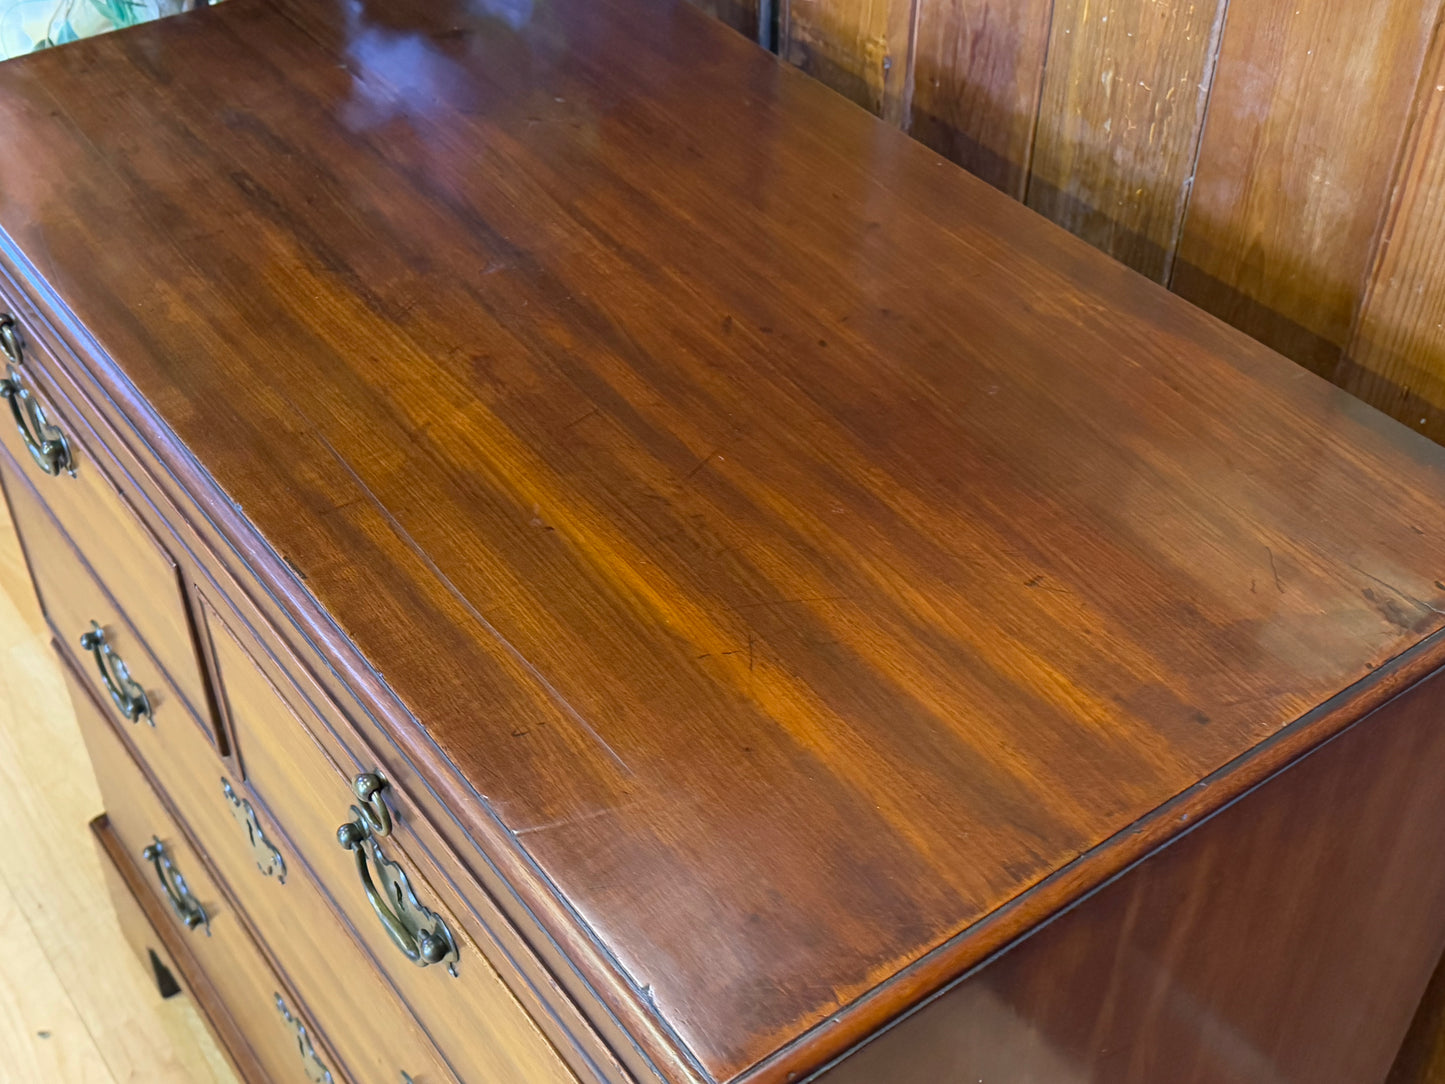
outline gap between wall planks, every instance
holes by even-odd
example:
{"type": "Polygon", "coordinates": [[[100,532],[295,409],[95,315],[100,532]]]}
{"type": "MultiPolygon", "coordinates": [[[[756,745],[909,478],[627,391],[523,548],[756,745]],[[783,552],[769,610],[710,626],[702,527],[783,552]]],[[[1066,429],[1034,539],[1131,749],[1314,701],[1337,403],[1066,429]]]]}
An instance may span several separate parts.
{"type": "Polygon", "coordinates": [[[0,497],[0,786],[7,797],[0,805],[0,836],[6,840],[6,874],[0,898],[0,1076],[8,1084],[236,1084],[234,1074],[186,996],[160,1000],[149,972],[133,954],[113,914],[87,822],[102,809],[100,796],[5,506],[0,497]]]}
{"type": "Polygon", "coordinates": [[[1187,2],[1056,0],[1027,200],[1029,206],[1154,280],[1166,282],[1183,217],[1209,95],[1207,91],[1225,15],[1227,0],[1191,0],[1187,2]]]}
{"type": "Polygon", "coordinates": [[[779,54],[891,123],[906,128],[911,90],[910,62],[919,10],[926,0],[855,0],[843,4],[834,0],[779,0],[779,54]]]}
{"type": "Polygon", "coordinates": [[[1345,361],[1336,380],[1349,391],[1445,441],[1445,331],[1445,19],[1438,22],[1416,95],[1416,111],[1396,185],[1345,361]]]}
{"type": "Polygon", "coordinates": [[[1054,0],[918,0],[914,85],[909,121],[911,132],[925,144],[1021,201],[1024,197],[1032,159],[1054,0]],[[958,72],[971,72],[970,79],[958,78],[958,72]]]}
{"type": "Polygon", "coordinates": [[[1346,346],[1394,179],[1426,50],[1441,7],[1435,0],[1232,0],[1210,101],[1210,111],[1174,278],[1175,291],[1318,372],[1331,373],[1346,346]]]}
{"type": "MultiPolygon", "coordinates": [[[[1436,86],[1445,86],[1445,60],[1437,40],[1442,0],[776,0],[779,54],[1128,265],[1445,443],[1445,227],[1438,209],[1445,194],[1445,123],[1436,86]]],[[[746,33],[757,36],[758,0],[697,0],[746,33]]]]}

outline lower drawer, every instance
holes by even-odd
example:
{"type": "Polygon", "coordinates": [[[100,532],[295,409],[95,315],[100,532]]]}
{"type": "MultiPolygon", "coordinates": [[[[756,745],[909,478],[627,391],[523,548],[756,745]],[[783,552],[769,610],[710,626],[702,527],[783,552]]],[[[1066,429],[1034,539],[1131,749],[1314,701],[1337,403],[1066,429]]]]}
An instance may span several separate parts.
{"type": "Polygon", "coordinates": [[[0,451],[0,474],[40,602],[50,625],[71,659],[85,670],[86,679],[102,698],[108,697],[107,712],[141,726],[152,727],[166,737],[202,750],[200,764],[218,761],[211,730],[174,691],[160,666],[105,588],[100,584],[33,488],[18,472],[7,454],[0,451]]]}
{"type": "Polygon", "coordinates": [[[247,1049],[231,1051],[237,1067],[258,1066],[261,1074],[254,1083],[341,1084],[341,1078],[330,1070],[335,1060],[302,1019],[295,999],[271,970],[236,913],[131,756],[63,651],[59,652],[78,720],[99,782],[115,847],[131,866],[121,874],[124,881],[149,893],[148,914],[165,914],[165,941],[182,945],[216,995],[216,1002],[203,1007],[209,1015],[226,1014],[225,1026],[212,1020],[223,1043],[233,1048],[239,1037],[247,1049]]]}
{"type": "MultiPolygon", "coordinates": [[[[97,578],[104,583],[154,656],[166,677],[183,695],[189,706],[208,726],[212,720],[193,626],[178,563],[135,509],[133,488],[112,462],[102,462],[93,433],[66,415],[52,386],[42,386],[35,368],[17,369],[11,366],[4,377],[10,408],[0,407],[0,442],[13,456],[19,472],[33,484],[64,531],[82,547],[97,578]],[[25,433],[38,434],[43,423],[55,426],[52,436],[65,443],[67,468],[56,473],[40,465],[43,460],[25,433]],[[18,411],[26,429],[20,430],[10,410],[18,411]]],[[[24,352],[53,365],[49,352],[27,345],[24,352]]]]}
{"type": "Polygon", "coordinates": [[[22,516],[32,569],[57,636],[93,620],[104,630],[111,672],[102,669],[74,635],[67,638],[62,651],[82,670],[80,679],[99,697],[115,685],[118,665],[147,699],[146,725],[120,721],[129,718],[112,702],[104,710],[125,729],[125,742],[179,812],[184,825],[245,912],[257,934],[332,1039],[350,1075],[361,1084],[396,1084],[404,1069],[417,1084],[454,1084],[455,1077],[385,979],[378,973],[326,903],[306,867],[237,774],[225,767],[211,742],[135,637],[131,628],[30,489],[5,468],[12,504],[22,516]]]}

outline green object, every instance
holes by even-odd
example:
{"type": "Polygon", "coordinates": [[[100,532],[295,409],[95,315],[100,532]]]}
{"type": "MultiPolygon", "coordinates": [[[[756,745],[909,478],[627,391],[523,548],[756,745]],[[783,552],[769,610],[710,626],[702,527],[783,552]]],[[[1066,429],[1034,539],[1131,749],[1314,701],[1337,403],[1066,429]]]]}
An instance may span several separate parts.
{"type": "Polygon", "coordinates": [[[205,6],[205,0],[0,0],[0,60],[55,46],[205,6]]]}

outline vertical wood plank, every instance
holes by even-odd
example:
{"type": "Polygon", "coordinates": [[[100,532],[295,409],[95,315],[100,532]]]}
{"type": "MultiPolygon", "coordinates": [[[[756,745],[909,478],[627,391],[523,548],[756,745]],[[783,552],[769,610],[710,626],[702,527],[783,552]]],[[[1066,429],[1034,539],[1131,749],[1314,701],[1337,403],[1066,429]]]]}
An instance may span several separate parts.
{"type": "Polygon", "coordinates": [[[917,22],[910,131],[925,144],[1018,199],[1023,198],[1042,84],[1053,0],[920,0],[917,22]]]}
{"type": "Polygon", "coordinates": [[[889,122],[906,127],[910,94],[910,55],[916,0],[785,0],[779,11],[779,53],[786,59],[889,122]]]}
{"type": "Polygon", "coordinates": [[[1414,113],[1402,164],[1352,340],[1336,379],[1349,391],[1445,443],[1445,212],[1445,50],[1445,28],[1438,24],[1418,88],[1414,113]]]}
{"type": "Polygon", "coordinates": [[[1232,0],[1173,283],[1180,294],[1317,371],[1331,373],[1347,341],[1389,192],[1422,62],[1439,7],[1438,0],[1295,0],[1232,0]]]}
{"type": "Polygon", "coordinates": [[[759,28],[760,0],[689,0],[693,5],[755,41],[759,40],[759,28]]]}
{"type": "Polygon", "coordinates": [[[1059,0],[1053,17],[1027,204],[1155,281],[1166,281],[1180,228],[1203,121],[1213,65],[1227,0],[1059,0]]]}

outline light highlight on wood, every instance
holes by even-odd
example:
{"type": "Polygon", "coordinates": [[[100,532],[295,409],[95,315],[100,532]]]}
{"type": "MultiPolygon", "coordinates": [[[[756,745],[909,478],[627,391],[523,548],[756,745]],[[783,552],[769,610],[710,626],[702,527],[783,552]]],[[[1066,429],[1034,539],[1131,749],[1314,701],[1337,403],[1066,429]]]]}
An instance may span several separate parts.
{"type": "Polygon", "coordinates": [[[1431,45],[1441,34],[1442,0],[1017,0],[734,0],[700,3],[729,21],[768,39],[767,14],[776,9],[780,55],[1092,244],[1436,440],[1445,441],[1445,265],[1438,209],[1445,187],[1445,138],[1439,100],[1445,96],[1445,63],[1431,45]]]}

